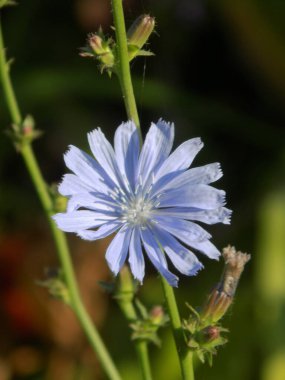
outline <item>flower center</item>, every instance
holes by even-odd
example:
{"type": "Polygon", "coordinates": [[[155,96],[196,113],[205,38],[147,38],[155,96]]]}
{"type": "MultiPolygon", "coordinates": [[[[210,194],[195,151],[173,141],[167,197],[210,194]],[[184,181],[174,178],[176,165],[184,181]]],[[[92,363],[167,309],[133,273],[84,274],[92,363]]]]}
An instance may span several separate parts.
{"type": "Polygon", "coordinates": [[[127,223],[131,224],[132,225],[144,225],[149,219],[151,215],[151,211],[153,208],[153,203],[150,201],[146,200],[141,197],[135,197],[135,198],[129,201],[127,205],[125,205],[123,212],[123,217],[127,223]]]}

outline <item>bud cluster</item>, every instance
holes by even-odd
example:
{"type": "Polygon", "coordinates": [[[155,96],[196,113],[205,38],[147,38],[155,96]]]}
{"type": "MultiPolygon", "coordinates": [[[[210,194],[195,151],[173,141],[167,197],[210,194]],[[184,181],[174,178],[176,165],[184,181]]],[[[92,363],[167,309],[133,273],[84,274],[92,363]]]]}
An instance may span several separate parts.
{"type": "Polygon", "coordinates": [[[22,147],[26,144],[30,144],[32,141],[41,136],[42,132],[39,130],[35,129],[35,122],[32,116],[31,115],[27,115],[23,122],[20,125],[14,124],[11,125],[11,129],[7,130],[6,133],[12,140],[14,144],[17,151],[21,151],[22,147]]]}
{"type": "MultiPolygon", "coordinates": [[[[86,47],[82,48],[80,55],[83,57],[94,57],[99,63],[99,69],[101,73],[105,70],[110,75],[116,71],[117,57],[117,48],[116,43],[113,38],[105,36],[101,28],[100,28],[98,32],[93,34],[90,34],[87,39],[87,43],[86,47]]],[[[147,42],[155,27],[155,22],[154,18],[147,15],[141,15],[136,19],[127,32],[127,37],[129,61],[133,60],[137,56],[149,56],[154,54],[149,51],[141,49],[147,42]]]]}
{"type": "Polygon", "coordinates": [[[163,308],[159,305],[154,307],[148,312],[146,308],[142,305],[140,301],[136,300],[135,302],[140,314],[140,318],[129,325],[133,329],[132,338],[134,340],[143,340],[148,341],[160,346],[160,340],[157,334],[159,328],[164,327],[168,323],[169,319],[168,315],[165,313],[163,308]]]}

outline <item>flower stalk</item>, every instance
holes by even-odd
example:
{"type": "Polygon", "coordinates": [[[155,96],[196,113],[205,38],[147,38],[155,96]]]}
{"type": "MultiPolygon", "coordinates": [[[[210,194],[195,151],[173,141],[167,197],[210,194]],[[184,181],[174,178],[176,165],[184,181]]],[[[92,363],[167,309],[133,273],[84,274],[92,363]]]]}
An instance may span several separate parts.
{"type": "MultiPolygon", "coordinates": [[[[63,274],[69,295],[70,305],[76,315],[79,322],[93,349],[97,354],[103,368],[110,380],[122,380],[96,328],[90,318],[82,302],[75,276],[66,239],[65,234],[57,228],[51,217],[54,212],[53,202],[49,193],[31,145],[31,140],[28,139],[21,144],[21,146],[19,150],[38,195],[50,226],[59,259],[63,270],[63,274]]],[[[9,73],[9,64],[6,58],[0,19],[0,77],[6,101],[13,124],[17,126],[20,130],[23,125],[23,121],[11,81],[9,73]]]]}
{"type": "Polygon", "coordinates": [[[121,87],[125,106],[128,118],[130,120],[134,121],[136,126],[140,131],[140,123],[133,88],[130,70],[127,37],[124,16],[123,9],[122,0],[112,0],[112,5],[114,20],[116,37],[117,47],[117,63],[116,72],[117,72],[121,87]]]}
{"type": "MultiPolygon", "coordinates": [[[[132,323],[138,320],[138,316],[135,308],[133,302],[135,291],[134,286],[133,279],[128,267],[124,266],[119,275],[118,285],[115,293],[115,297],[122,312],[129,323],[132,323]]],[[[136,340],[134,343],[136,351],[138,357],[142,376],[143,380],[152,380],[151,368],[148,353],[148,346],[146,341],[140,340],[136,340]]]]}
{"type": "Polygon", "coordinates": [[[183,329],[179,312],[177,305],[173,288],[167,282],[163,276],[161,276],[161,280],[165,299],[170,318],[172,330],[179,359],[181,371],[182,376],[183,380],[194,380],[193,356],[193,352],[187,347],[186,342],[186,338],[183,329]]]}

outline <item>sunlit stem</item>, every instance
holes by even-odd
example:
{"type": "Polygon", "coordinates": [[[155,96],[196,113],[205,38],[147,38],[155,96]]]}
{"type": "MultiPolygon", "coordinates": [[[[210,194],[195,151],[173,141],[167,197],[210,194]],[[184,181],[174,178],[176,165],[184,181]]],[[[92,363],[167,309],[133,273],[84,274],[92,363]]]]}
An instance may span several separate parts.
{"type": "MultiPolygon", "coordinates": [[[[112,0],[112,6],[115,28],[117,51],[116,73],[117,73],[120,83],[128,119],[134,121],[139,132],[141,143],[142,141],[139,118],[133,88],[130,69],[128,51],[127,42],[127,38],[122,1],[123,0],[112,0]]],[[[137,355],[140,363],[140,367],[142,372],[142,376],[144,380],[151,380],[152,378],[151,374],[147,343],[143,341],[136,341],[135,343],[137,355]]],[[[122,310],[125,316],[129,321],[137,319],[137,315],[131,300],[128,303],[120,304],[122,310]]]]}
{"type": "Polygon", "coordinates": [[[129,120],[133,120],[137,127],[141,137],[140,127],[140,123],[133,88],[130,69],[128,51],[126,30],[123,9],[122,0],[112,0],[112,5],[115,28],[117,48],[117,53],[116,72],[118,76],[120,83],[127,115],[129,120]]]}
{"type": "Polygon", "coordinates": [[[187,348],[184,334],[181,323],[181,319],[179,313],[177,305],[173,288],[168,284],[165,278],[161,275],[161,280],[163,288],[166,303],[168,311],[170,318],[172,330],[179,359],[181,369],[182,379],[185,380],[194,380],[193,357],[193,353],[187,348]]]}
{"type": "MultiPolygon", "coordinates": [[[[103,368],[110,380],[122,380],[97,330],[89,316],[82,302],[75,276],[65,235],[56,226],[51,217],[53,213],[53,203],[49,193],[30,143],[26,142],[22,147],[20,151],[43,208],[49,223],[59,259],[62,267],[65,280],[68,290],[70,298],[70,305],[77,317],[79,322],[87,337],[92,347],[97,354],[103,368]]],[[[0,19],[0,78],[12,122],[20,127],[22,120],[22,116],[18,105],[9,74],[9,65],[6,59],[0,19]]]]}

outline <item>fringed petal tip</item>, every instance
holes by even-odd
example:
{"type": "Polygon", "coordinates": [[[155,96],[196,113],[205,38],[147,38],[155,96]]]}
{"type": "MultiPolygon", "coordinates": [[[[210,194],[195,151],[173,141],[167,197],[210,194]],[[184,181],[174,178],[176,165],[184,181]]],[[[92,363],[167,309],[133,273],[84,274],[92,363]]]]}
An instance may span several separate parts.
{"type": "Polygon", "coordinates": [[[192,269],[190,274],[188,275],[191,276],[196,276],[200,270],[204,269],[204,265],[200,262],[197,262],[192,269]]]}
{"type": "Polygon", "coordinates": [[[230,224],[231,224],[232,210],[225,208],[223,208],[223,213],[221,215],[221,223],[229,225],[230,224]]]}

